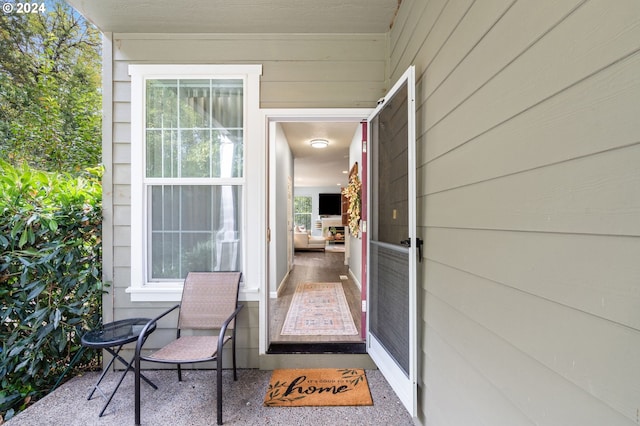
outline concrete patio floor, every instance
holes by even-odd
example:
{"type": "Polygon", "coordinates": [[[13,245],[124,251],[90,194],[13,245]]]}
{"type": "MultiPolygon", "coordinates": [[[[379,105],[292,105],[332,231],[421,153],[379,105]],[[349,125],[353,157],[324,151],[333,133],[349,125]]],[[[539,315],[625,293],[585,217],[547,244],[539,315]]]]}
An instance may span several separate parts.
{"type": "MultiPolygon", "coordinates": [[[[376,369],[366,371],[374,405],[355,407],[300,407],[286,408],[266,407],[262,404],[272,371],[241,369],[238,373],[238,382],[233,382],[231,370],[223,371],[223,420],[225,425],[412,425],[413,421],[380,372],[376,369]]],[[[112,426],[134,425],[134,375],[129,373],[102,417],[98,417],[105,400],[96,394],[90,402],[86,399],[99,374],[96,372],[73,378],[47,396],[6,422],[3,426],[39,426],[50,425],[83,426],[91,425],[112,426]]],[[[159,387],[157,391],[142,382],[142,424],[157,426],[163,425],[194,426],[216,424],[215,370],[188,370],[183,372],[183,381],[178,383],[176,371],[160,370],[148,370],[143,373],[159,387]]],[[[110,372],[100,386],[110,392],[120,375],[110,372]]]]}

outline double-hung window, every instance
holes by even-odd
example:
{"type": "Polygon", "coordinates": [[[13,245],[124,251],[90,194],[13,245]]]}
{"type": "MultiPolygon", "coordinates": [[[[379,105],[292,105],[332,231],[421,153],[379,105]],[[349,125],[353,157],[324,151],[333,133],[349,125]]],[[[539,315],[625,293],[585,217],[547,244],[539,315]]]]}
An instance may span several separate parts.
{"type": "Polygon", "coordinates": [[[304,229],[311,230],[312,206],[312,197],[308,196],[294,196],[294,224],[297,226],[304,226],[304,229]]]}
{"type": "Polygon", "coordinates": [[[231,66],[131,65],[132,86],[132,300],[166,300],[157,294],[176,292],[189,271],[242,271],[244,266],[244,241],[246,170],[245,156],[247,144],[248,79],[259,75],[255,66],[231,66]],[[155,298],[135,295],[156,293],[155,298]]]}

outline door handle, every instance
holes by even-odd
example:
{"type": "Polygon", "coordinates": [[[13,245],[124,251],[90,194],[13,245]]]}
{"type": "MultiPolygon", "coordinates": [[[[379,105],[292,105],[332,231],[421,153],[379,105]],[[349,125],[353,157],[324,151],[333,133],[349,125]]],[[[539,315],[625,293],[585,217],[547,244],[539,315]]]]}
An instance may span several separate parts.
{"type": "MultiPolygon", "coordinates": [[[[422,250],[423,244],[423,240],[419,238],[416,238],[417,244],[418,254],[418,258],[419,262],[422,262],[423,254],[422,250]]],[[[406,238],[408,239],[402,240],[401,239],[400,243],[403,247],[410,248],[411,246],[411,238],[406,238]]]]}

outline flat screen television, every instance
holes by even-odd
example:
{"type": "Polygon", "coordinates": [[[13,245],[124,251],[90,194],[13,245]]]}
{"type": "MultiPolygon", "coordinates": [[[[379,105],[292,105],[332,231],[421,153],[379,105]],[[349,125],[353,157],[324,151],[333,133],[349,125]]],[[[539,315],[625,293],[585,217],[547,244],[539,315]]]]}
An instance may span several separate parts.
{"type": "Polygon", "coordinates": [[[341,200],[341,193],[319,193],[319,216],[337,215],[341,215],[341,209],[342,205],[341,200]]]}

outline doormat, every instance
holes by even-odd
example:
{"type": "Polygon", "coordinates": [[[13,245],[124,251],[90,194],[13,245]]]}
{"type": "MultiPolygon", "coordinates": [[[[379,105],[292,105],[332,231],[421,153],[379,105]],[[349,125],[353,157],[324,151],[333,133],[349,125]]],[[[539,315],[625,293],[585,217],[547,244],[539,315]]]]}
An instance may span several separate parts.
{"type": "Polygon", "coordinates": [[[331,406],[358,406],[373,405],[372,399],[364,369],[280,369],[273,372],[264,401],[264,406],[273,407],[331,406]]]}
{"type": "Polygon", "coordinates": [[[354,335],[358,333],[352,317],[341,282],[333,283],[299,283],[294,294],[282,328],[281,335],[309,335],[313,336],[326,335],[354,335]]]}

